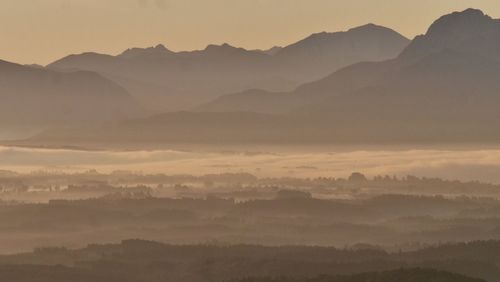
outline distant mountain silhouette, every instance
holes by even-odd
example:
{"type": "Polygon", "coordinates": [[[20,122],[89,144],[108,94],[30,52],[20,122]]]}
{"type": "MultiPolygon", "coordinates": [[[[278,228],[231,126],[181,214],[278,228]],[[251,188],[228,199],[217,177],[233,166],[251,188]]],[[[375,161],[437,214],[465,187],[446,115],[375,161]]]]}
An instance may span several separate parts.
{"type": "Polygon", "coordinates": [[[73,126],[78,124],[111,121],[127,118],[136,117],[140,111],[137,103],[123,88],[95,73],[84,71],[61,73],[35,66],[24,66],[0,60],[0,125],[14,127],[18,125],[42,126],[60,125],[73,126]]]}
{"type": "Polygon", "coordinates": [[[271,48],[266,50],[253,50],[255,51],[263,53],[269,55],[274,55],[281,51],[284,48],[279,46],[275,46],[271,48]]]}
{"type": "Polygon", "coordinates": [[[158,46],[142,49],[144,48],[135,48],[129,49],[123,52],[122,54],[118,55],[118,57],[128,59],[159,59],[167,57],[175,53],[167,49],[164,45],[161,44],[157,45],[158,46]]]}
{"type": "Polygon", "coordinates": [[[249,111],[265,113],[283,113],[316,116],[320,122],[325,121],[332,123],[326,127],[347,134],[366,132],[366,137],[373,135],[399,137],[419,139],[432,138],[437,139],[445,135],[449,138],[467,139],[477,135],[490,138],[498,135],[495,131],[500,125],[500,115],[497,109],[500,104],[500,35],[500,21],[492,19],[478,10],[469,9],[442,17],[433,24],[425,35],[419,36],[406,48],[398,58],[384,62],[356,64],[343,69],[321,80],[304,85],[290,93],[267,93],[260,91],[248,92],[224,96],[201,107],[202,111],[249,111]]]}
{"type": "MultiPolygon", "coordinates": [[[[262,90],[251,90],[221,97],[199,108],[199,113],[177,113],[165,114],[152,119],[139,120],[122,124],[113,131],[108,128],[102,129],[101,141],[116,140],[115,136],[122,138],[133,138],[133,132],[140,132],[150,140],[176,142],[279,142],[283,143],[382,142],[484,142],[500,140],[500,78],[500,21],[493,19],[479,10],[469,9],[443,16],[431,25],[426,34],[417,37],[397,58],[381,62],[362,62],[344,68],[320,80],[300,86],[295,91],[274,93],[262,90]]],[[[42,135],[46,141],[65,135],[42,135]]]]}
{"type": "Polygon", "coordinates": [[[319,79],[343,67],[362,61],[380,61],[396,57],[410,41],[391,29],[373,25],[367,25],[344,32],[316,34],[285,48],[277,47],[264,51],[257,50],[251,51],[225,44],[221,45],[210,45],[204,50],[174,53],[162,45],[144,49],[138,48],[130,49],[117,56],[113,56],[91,53],[69,56],[50,64],[47,68],[59,70],[85,70],[97,72],[121,85],[146,106],[152,110],[161,112],[171,110],[187,109],[209,101],[221,95],[252,89],[263,89],[273,91],[289,91],[303,83],[319,79]]]}
{"type": "Polygon", "coordinates": [[[410,46],[405,49],[400,58],[408,60],[413,59],[413,60],[420,59],[426,56],[448,50],[453,50],[462,53],[470,53],[493,59],[500,59],[500,53],[497,48],[500,44],[500,21],[485,15],[482,11],[474,9],[468,9],[462,12],[456,12],[442,17],[432,24],[425,35],[419,36],[414,39],[410,46]]]}
{"type": "Polygon", "coordinates": [[[363,26],[357,27],[344,32],[329,33],[325,32],[312,35],[305,39],[284,48],[276,54],[276,59],[286,68],[292,68],[297,72],[297,76],[303,76],[309,78],[316,78],[318,79],[330,74],[335,70],[360,62],[369,61],[380,61],[396,57],[408,44],[408,39],[390,29],[372,24],[368,24],[363,26]]]}

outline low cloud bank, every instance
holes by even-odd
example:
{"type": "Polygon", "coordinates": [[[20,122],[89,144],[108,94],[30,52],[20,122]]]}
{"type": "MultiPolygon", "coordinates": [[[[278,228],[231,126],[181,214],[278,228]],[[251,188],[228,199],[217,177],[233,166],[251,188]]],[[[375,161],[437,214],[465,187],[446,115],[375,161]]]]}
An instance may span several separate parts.
{"type": "Polygon", "coordinates": [[[315,177],[320,176],[345,177],[354,171],[362,172],[369,176],[382,175],[410,175],[462,180],[478,180],[486,182],[500,183],[500,150],[380,150],[280,153],[245,153],[185,152],[168,150],[162,151],[137,151],[127,152],[55,150],[0,147],[0,169],[27,172],[37,170],[78,171],[93,169],[106,172],[123,169],[148,173],[185,174],[200,175],[198,174],[233,172],[249,172],[261,177],[315,177]]]}

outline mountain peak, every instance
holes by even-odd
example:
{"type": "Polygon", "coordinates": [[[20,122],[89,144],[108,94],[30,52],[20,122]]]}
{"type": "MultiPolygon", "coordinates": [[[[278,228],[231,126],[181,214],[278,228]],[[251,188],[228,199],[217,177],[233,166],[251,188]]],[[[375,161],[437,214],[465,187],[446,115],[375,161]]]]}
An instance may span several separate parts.
{"type": "Polygon", "coordinates": [[[446,49],[457,50],[462,50],[466,49],[472,51],[474,46],[484,51],[484,47],[489,44],[487,41],[497,38],[500,31],[500,24],[498,20],[494,20],[480,10],[470,8],[460,12],[455,12],[441,17],[432,24],[425,35],[417,36],[406,50],[402,53],[400,57],[413,59],[442,51],[446,49]]]}
{"type": "Polygon", "coordinates": [[[206,47],[205,49],[206,51],[213,50],[228,50],[239,49],[227,43],[223,43],[222,45],[211,44],[206,47]]]}
{"type": "Polygon", "coordinates": [[[430,27],[426,35],[433,36],[442,36],[446,33],[452,32],[455,35],[464,35],[479,31],[480,31],[489,25],[493,22],[492,18],[484,14],[481,10],[470,8],[461,12],[454,12],[450,14],[443,16],[434,22],[430,27]]]}
{"type": "Polygon", "coordinates": [[[276,54],[284,48],[280,46],[275,46],[271,48],[266,50],[260,51],[262,52],[269,55],[274,55],[276,54]]]}
{"type": "Polygon", "coordinates": [[[347,32],[364,31],[385,30],[389,30],[389,28],[388,28],[374,24],[375,23],[369,23],[364,25],[363,25],[349,29],[347,32]]]}
{"type": "Polygon", "coordinates": [[[154,49],[157,50],[169,51],[163,44],[159,44],[155,46],[154,49]]]}
{"type": "Polygon", "coordinates": [[[172,54],[173,52],[168,49],[162,44],[157,45],[153,47],[143,48],[132,48],[128,49],[121,54],[120,53],[119,57],[128,58],[132,58],[146,56],[162,56],[172,54]]]}
{"type": "MultiPolygon", "coordinates": [[[[461,12],[463,14],[476,15],[478,15],[485,16],[484,12],[479,9],[471,8],[469,8],[461,12]]],[[[459,13],[460,13],[460,12],[456,12],[459,13]]]]}
{"type": "MultiPolygon", "coordinates": [[[[296,43],[319,40],[327,39],[331,39],[339,36],[359,34],[357,35],[363,35],[369,33],[379,34],[383,33],[390,34],[396,34],[402,38],[404,37],[395,31],[389,28],[371,23],[363,25],[346,30],[348,31],[332,32],[325,32],[314,33],[302,40],[296,43]]],[[[404,40],[409,41],[408,39],[404,38],[404,40]]],[[[294,44],[290,45],[293,46],[294,44]]]]}
{"type": "Polygon", "coordinates": [[[214,54],[234,54],[248,52],[246,49],[242,48],[235,47],[227,43],[223,43],[225,44],[219,45],[211,44],[206,47],[204,51],[205,53],[214,54]]]}

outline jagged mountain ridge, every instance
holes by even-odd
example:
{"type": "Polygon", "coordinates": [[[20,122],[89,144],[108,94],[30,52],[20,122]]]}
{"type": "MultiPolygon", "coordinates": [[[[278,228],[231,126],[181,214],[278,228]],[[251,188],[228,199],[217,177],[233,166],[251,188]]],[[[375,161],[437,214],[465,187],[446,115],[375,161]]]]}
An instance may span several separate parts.
{"type": "Polygon", "coordinates": [[[284,48],[276,48],[266,51],[250,51],[225,44],[221,45],[209,45],[206,49],[187,52],[172,52],[162,45],[145,49],[138,48],[130,49],[117,56],[88,53],[67,56],[47,66],[48,68],[60,70],[88,70],[97,72],[118,83],[130,92],[145,105],[154,111],[161,111],[187,109],[209,101],[221,95],[255,88],[276,91],[286,91],[291,90],[303,83],[321,78],[342,67],[365,60],[378,61],[396,57],[410,41],[391,29],[373,25],[367,25],[344,32],[316,34],[284,48]]]}
{"type": "MultiPolygon", "coordinates": [[[[496,59],[496,48],[489,47],[500,41],[498,22],[480,11],[471,9],[444,16],[435,22],[426,34],[418,37],[397,58],[381,62],[363,62],[346,67],[323,79],[303,85],[292,92],[273,93],[260,90],[252,90],[220,98],[200,108],[199,113],[169,113],[150,118],[122,124],[118,127],[100,129],[100,142],[105,143],[129,138],[140,143],[142,138],[134,139],[134,132],[141,132],[144,138],[158,142],[229,142],[312,143],[385,143],[414,142],[495,142],[500,140],[500,114],[497,109],[500,104],[500,61],[496,59]],[[464,25],[472,25],[458,36],[450,36],[450,32],[464,25]],[[443,40],[438,41],[440,31],[444,31],[442,36],[443,40]]],[[[37,139],[56,143],[67,138],[80,136],[74,132],[38,135],[37,139]]]]}
{"type": "MultiPolygon", "coordinates": [[[[455,99],[459,97],[479,102],[481,98],[488,99],[496,99],[494,92],[500,88],[495,78],[499,74],[500,68],[498,57],[500,48],[500,26],[497,21],[485,15],[481,11],[469,9],[463,12],[445,16],[435,22],[425,35],[417,37],[402,53],[398,58],[384,62],[355,64],[339,71],[321,80],[304,85],[290,93],[242,93],[224,96],[201,107],[201,111],[249,111],[269,113],[278,113],[310,111],[333,112],[356,110],[368,100],[377,100],[391,106],[389,110],[394,110],[403,106],[392,102],[397,99],[411,101],[407,107],[422,110],[438,100],[446,101],[446,97],[455,99]],[[450,34],[449,30],[457,30],[471,30],[458,35],[450,34]],[[418,97],[427,97],[429,104],[419,104],[418,97]],[[465,24],[470,24],[471,28],[461,28],[465,24]],[[344,105],[343,102],[353,104],[350,106],[344,105]]],[[[371,114],[387,111],[367,104],[365,110],[372,109],[371,114]]],[[[484,112],[479,106],[477,111],[484,112]]],[[[446,113],[446,107],[440,110],[446,113]]]]}

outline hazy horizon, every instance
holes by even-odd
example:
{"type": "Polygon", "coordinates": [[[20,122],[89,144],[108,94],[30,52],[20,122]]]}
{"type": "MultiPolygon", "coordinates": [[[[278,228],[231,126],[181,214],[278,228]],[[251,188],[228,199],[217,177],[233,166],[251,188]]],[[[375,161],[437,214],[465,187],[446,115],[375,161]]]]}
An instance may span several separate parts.
{"type": "Polygon", "coordinates": [[[67,55],[90,51],[109,54],[117,54],[131,47],[145,47],[163,44],[173,51],[179,51],[203,49],[209,44],[217,44],[228,43],[232,45],[249,49],[263,49],[290,44],[311,34],[324,31],[330,32],[341,31],[369,23],[373,23],[391,28],[411,39],[415,36],[425,32],[430,22],[444,14],[472,7],[479,8],[494,18],[500,17],[500,3],[491,0],[469,1],[399,1],[386,5],[379,5],[378,1],[330,1],[326,0],[304,1],[299,0],[287,1],[280,0],[270,1],[231,1],[223,0],[209,1],[149,0],[64,1],[60,0],[40,1],[24,1],[4,0],[0,6],[0,29],[4,37],[0,51],[3,60],[26,64],[36,63],[44,65],[67,55]]]}
{"type": "Polygon", "coordinates": [[[394,148],[380,147],[364,148],[320,147],[295,149],[275,148],[268,148],[264,151],[259,151],[259,147],[246,147],[247,150],[191,150],[187,151],[177,150],[149,150],[127,151],[112,150],[84,151],[64,149],[46,149],[7,147],[0,146],[0,170],[28,173],[37,171],[56,172],[82,172],[95,169],[102,174],[120,170],[149,174],[160,173],[170,175],[196,175],[228,173],[249,173],[259,177],[277,178],[282,177],[305,178],[328,177],[345,178],[354,172],[359,172],[371,177],[388,175],[402,177],[409,175],[421,177],[434,177],[449,180],[472,181],[500,184],[500,177],[497,172],[500,168],[500,150],[496,148],[420,148],[394,148]]]}

